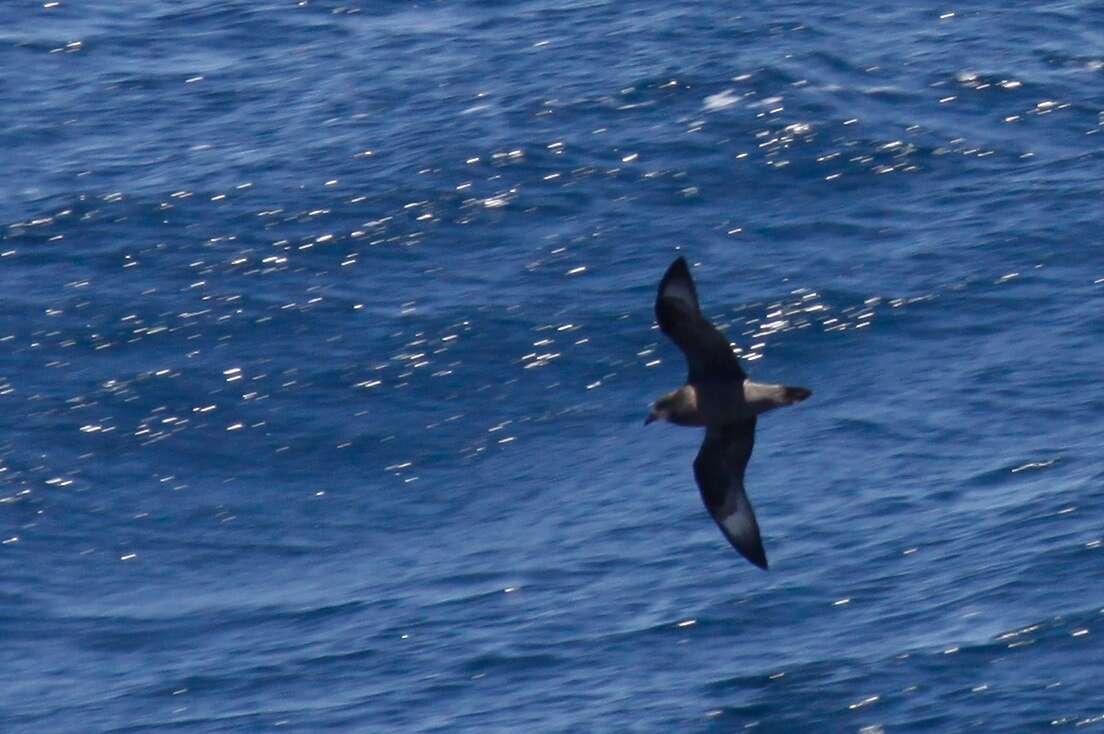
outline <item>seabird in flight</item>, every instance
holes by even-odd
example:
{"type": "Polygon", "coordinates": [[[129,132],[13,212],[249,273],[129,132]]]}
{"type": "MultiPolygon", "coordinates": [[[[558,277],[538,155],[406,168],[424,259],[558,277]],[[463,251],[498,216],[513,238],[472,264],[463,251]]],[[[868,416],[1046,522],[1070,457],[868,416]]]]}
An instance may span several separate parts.
{"type": "Polygon", "coordinates": [[[655,401],[644,425],[660,419],[677,425],[706,427],[706,435],[693,465],[694,475],[706,507],[728,540],[745,558],[762,569],[767,569],[768,565],[755,515],[744,489],[745,468],[752,453],[757,416],[778,407],[797,403],[809,397],[812,392],[805,388],[752,382],[743,370],[726,337],[702,315],[695,286],[685,259],[679,256],[669,267],[660,283],[655,307],[657,321],[661,329],[684,353],[688,367],[687,384],[655,401]]]}

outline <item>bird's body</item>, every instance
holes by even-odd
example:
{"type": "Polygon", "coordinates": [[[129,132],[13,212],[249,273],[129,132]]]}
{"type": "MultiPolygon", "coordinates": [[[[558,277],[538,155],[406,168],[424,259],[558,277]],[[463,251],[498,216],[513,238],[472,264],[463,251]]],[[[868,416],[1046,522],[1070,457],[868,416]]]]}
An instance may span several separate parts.
{"type": "Polygon", "coordinates": [[[660,419],[677,425],[706,427],[706,435],[694,464],[694,474],[706,507],[732,545],[752,563],[766,570],[767,562],[755,516],[744,489],[744,473],[752,452],[757,416],[775,408],[800,402],[812,394],[805,388],[751,382],[745,374],[727,339],[701,314],[695,287],[685,260],[680,257],[669,267],[660,284],[656,302],[656,316],[661,329],[685,354],[688,366],[687,383],[656,401],[644,424],[660,419]]]}
{"type": "Polygon", "coordinates": [[[667,412],[663,419],[676,425],[706,427],[711,425],[718,426],[753,418],[774,408],[794,403],[801,399],[788,392],[797,389],[786,386],[756,383],[747,378],[741,382],[706,379],[687,384],[656,402],[663,403],[667,412]]]}

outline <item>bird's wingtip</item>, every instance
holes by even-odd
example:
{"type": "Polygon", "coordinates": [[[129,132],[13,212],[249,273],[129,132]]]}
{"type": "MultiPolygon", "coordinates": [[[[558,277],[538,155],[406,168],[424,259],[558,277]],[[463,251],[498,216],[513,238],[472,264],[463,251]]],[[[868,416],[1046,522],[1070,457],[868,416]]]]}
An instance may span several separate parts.
{"type": "Polygon", "coordinates": [[[743,550],[743,554],[747,560],[757,567],[765,571],[769,571],[769,564],[764,550],[761,547],[757,549],[749,549],[743,550]]]}
{"type": "Polygon", "coordinates": [[[689,271],[689,264],[684,255],[679,255],[670,265],[668,268],[668,272],[684,271],[688,273],[689,271]]]}
{"type": "Polygon", "coordinates": [[[684,256],[679,256],[669,266],[660,281],[657,298],[657,318],[662,328],[665,328],[665,322],[669,321],[661,311],[663,307],[661,303],[664,299],[669,299],[681,305],[683,309],[688,309],[693,313],[700,313],[697,294],[688,263],[684,256]]]}

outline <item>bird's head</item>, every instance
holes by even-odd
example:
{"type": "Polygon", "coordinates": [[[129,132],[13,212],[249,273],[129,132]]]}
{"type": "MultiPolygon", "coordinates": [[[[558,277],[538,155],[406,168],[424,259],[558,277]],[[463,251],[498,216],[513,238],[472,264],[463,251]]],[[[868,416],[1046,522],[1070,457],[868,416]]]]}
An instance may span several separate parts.
{"type": "Polygon", "coordinates": [[[654,402],[648,415],[645,419],[644,425],[648,425],[657,420],[662,421],[669,420],[672,414],[678,411],[679,407],[685,402],[681,389],[664,396],[654,402]]]}

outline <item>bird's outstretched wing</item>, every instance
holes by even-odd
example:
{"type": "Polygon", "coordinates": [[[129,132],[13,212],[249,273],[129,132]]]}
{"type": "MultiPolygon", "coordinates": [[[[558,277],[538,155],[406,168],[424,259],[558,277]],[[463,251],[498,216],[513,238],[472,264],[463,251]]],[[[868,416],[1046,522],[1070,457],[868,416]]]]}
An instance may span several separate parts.
{"type": "Polygon", "coordinates": [[[756,421],[755,417],[719,428],[708,428],[702,445],[693,465],[695,477],[706,507],[728,540],[745,558],[762,569],[767,569],[768,564],[755,514],[745,492],[744,483],[745,469],[753,450],[756,421]]]}
{"type": "Polygon", "coordinates": [[[661,329],[683,352],[687,361],[689,373],[688,382],[698,382],[706,378],[718,378],[732,380],[744,380],[746,376],[726,337],[711,324],[701,313],[695,286],[685,259],[679,256],[669,267],[660,283],[655,306],[657,321],[661,329]]]}

